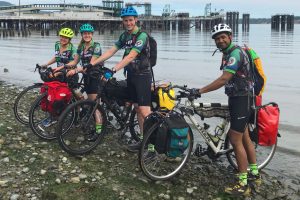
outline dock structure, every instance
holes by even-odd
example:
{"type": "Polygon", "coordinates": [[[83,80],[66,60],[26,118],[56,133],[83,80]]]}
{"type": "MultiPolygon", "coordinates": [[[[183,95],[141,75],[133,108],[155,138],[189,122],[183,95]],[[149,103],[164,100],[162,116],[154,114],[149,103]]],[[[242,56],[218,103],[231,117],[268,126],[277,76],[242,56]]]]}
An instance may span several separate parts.
{"type": "Polygon", "coordinates": [[[250,14],[243,14],[242,17],[242,29],[244,32],[248,32],[250,28],[250,14]]]}
{"type": "Polygon", "coordinates": [[[287,30],[290,31],[294,29],[294,15],[284,14],[276,14],[278,15],[273,15],[271,18],[271,29],[274,30],[279,30],[283,31],[287,30]]]}
{"type": "Polygon", "coordinates": [[[239,16],[239,12],[226,12],[226,24],[228,24],[231,28],[233,31],[234,32],[238,32],[239,16]]]}
{"type": "MultiPolygon", "coordinates": [[[[94,6],[87,6],[79,4],[72,4],[68,5],[60,4],[34,4],[1,8],[0,9],[0,35],[3,31],[3,37],[16,35],[28,36],[32,30],[40,31],[42,35],[49,35],[50,30],[56,30],[58,32],[61,27],[69,27],[74,29],[77,35],[79,28],[82,23],[91,23],[100,35],[106,31],[110,31],[112,33],[123,28],[121,17],[115,15],[116,10],[120,10],[124,1],[107,0],[103,2],[106,7],[94,6]],[[60,12],[49,12],[49,10],[57,10],[60,12]],[[39,11],[43,10],[48,11],[47,13],[39,11]]],[[[149,9],[149,4],[144,4],[146,12],[148,13],[139,17],[139,22],[143,29],[150,30],[156,29],[161,30],[168,30],[172,29],[183,30],[187,30],[195,26],[196,29],[211,30],[214,25],[224,21],[224,14],[217,14],[206,16],[190,17],[188,13],[177,13],[167,16],[149,16],[151,13],[151,5],[149,9]]]]}

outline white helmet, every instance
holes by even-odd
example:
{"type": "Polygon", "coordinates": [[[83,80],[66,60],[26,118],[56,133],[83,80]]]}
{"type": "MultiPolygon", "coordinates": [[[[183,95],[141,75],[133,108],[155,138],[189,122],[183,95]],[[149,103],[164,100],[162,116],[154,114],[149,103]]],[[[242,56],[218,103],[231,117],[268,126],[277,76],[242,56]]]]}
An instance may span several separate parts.
{"type": "Polygon", "coordinates": [[[212,36],[212,38],[213,40],[215,36],[220,33],[226,32],[230,34],[232,33],[232,29],[226,24],[217,24],[219,25],[215,25],[212,30],[211,32],[212,36]]]}

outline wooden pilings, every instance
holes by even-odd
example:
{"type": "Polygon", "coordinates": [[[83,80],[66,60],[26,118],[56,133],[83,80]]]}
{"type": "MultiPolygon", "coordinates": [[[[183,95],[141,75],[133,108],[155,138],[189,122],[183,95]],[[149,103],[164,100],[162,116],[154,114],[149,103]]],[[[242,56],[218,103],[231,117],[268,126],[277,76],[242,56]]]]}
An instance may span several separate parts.
{"type": "Polygon", "coordinates": [[[271,29],[274,30],[280,30],[284,31],[287,30],[289,31],[294,29],[294,15],[275,15],[271,17],[271,29]]]}
{"type": "Polygon", "coordinates": [[[242,23],[242,30],[248,32],[250,27],[250,14],[243,14],[242,23]]]}
{"type": "Polygon", "coordinates": [[[234,32],[237,32],[238,31],[239,17],[239,12],[227,12],[226,15],[226,24],[228,24],[234,32]]]}

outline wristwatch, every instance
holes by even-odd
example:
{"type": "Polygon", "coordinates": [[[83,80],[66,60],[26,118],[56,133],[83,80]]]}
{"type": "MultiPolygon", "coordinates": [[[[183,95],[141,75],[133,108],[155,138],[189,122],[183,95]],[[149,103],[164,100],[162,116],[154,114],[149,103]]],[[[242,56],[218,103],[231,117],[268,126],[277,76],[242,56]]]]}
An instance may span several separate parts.
{"type": "Polygon", "coordinates": [[[115,68],[112,68],[111,71],[115,74],[117,72],[115,68]]]}

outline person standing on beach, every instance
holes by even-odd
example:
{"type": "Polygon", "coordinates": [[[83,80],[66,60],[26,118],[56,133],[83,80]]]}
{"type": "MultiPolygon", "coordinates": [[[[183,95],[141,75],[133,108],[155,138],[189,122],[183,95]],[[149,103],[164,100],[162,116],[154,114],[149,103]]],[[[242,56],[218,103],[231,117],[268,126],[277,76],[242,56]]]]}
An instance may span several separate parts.
{"type": "Polygon", "coordinates": [[[74,34],[73,30],[69,28],[62,28],[59,32],[60,40],[55,43],[55,56],[45,64],[41,65],[41,66],[45,68],[55,63],[56,61],[57,66],[58,67],[54,69],[54,71],[58,71],[62,69],[71,62],[75,59],[76,53],[77,51],[75,46],[71,43],[71,39],[73,38],[74,34]]]}
{"type": "MultiPolygon", "coordinates": [[[[100,43],[94,41],[93,38],[94,28],[91,24],[87,23],[80,26],[80,31],[82,38],[78,47],[77,51],[77,55],[74,61],[68,64],[75,66],[79,63],[81,59],[81,65],[74,69],[69,71],[66,76],[73,76],[79,72],[83,72],[84,84],[84,89],[87,94],[89,99],[96,100],[98,88],[98,80],[93,77],[89,77],[85,72],[84,68],[101,56],[102,52],[100,43]]],[[[97,110],[95,113],[95,123],[96,121],[95,130],[95,134],[89,134],[88,140],[92,141],[97,139],[102,130],[102,120],[101,113],[97,110]]],[[[103,65],[103,63],[92,66],[96,69],[100,69],[103,65]]],[[[87,70],[92,70],[91,68],[87,70]]]]}
{"type": "MultiPolygon", "coordinates": [[[[66,68],[67,71],[70,70],[75,67],[76,69],[76,65],[74,66],[73,67],[70,63],[76,59],[76,48],[71,42],[72,37],[73,38],[74,34],[73,30],[69,28],[62,28],[59,32],[60,40],[55,43],[55,56],[45,64],[41,65],[41,67],[46,68],[50,65],[54,64],[56,61],[57,67],[53,69],[54,75],[55,76],[57,77],[63,74],[60,73],[54,73],[66,68]]],[[[48,127],[57,122],[53,117],[49,117],[42,121],[43,126],[48,127]]],[[[73,75],[69,82],[69,83],[73,83],[68,87],[73,87],[74,83],[78,82],[79,77],[77,74],[73,75]]],[[[50,78],[54,78],[52,76],[52,74],[50,78]]],[[[64,76],[63,79],[61,80],[64,80],[64,76]]]]}
{"type": "Polygon", "coordinates": [[[250,194],[250,189],[248,181],[252,181],[258,185],[261,183],[261,177],[259,173],[256,161],[256,155],[254,147],[249,135],[248,124],[252,113],[251,109],[253,84],[251,77],[249,58],[242,48],[233,44],[232,41],[232,30],[227,24],[218,24],[213,27],[212,33],[212,37],[215,41],[217,48],[223,53],[222,64],[221,68],[223,71],[222,75],[211,83],[200,89],[194,89],[195,93],[199,93],[202,94],[213,91],[225,86],[225,92],[229,98],[228,102],[230,114],[230,129],[228,133],[230,141],[233,147],[237,162],[238,168],[238,181],[232,185],[225,188],[225,193],[236,195],[246,195],[250,194]],[[251,172],[247,173],[247,168],[249,166],[251,172]]]}
{"type": "MultiPolygon", "coordinates": [[[[121,49],[125,49],[124,55],[122,60],[115,65],[111,70],[105,73],[105,78],[108,79],[115,73],[120,70],[124,68],[127,73],[127,84],[129,89],[129,93],[132,100],[137,113],[138,120],[141,132],[142,134],[144,120],[151,112],[151,82],[152,78],[150,61],[148,57],[145,52],[149,49],[149,39],[147,33],[141,31],[137,24],[138,18],[137,20],[138,15],[137,11],[132,7],[126,7],[121,10],[121,16],[123,24],[126,30],[121,34],[118,40],[113,47],[112,47],[96,60],[91,62],[92,65],[103,62],[113,56],[117,51],[121,49]]],[[[141,142],[128,146],[128,150],[133,152],[137,152],[141,146],[141,142]]]]}

